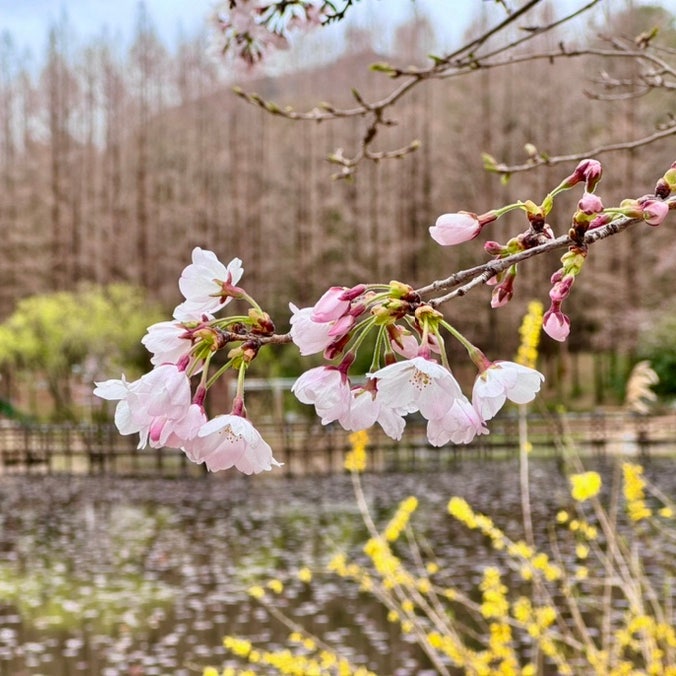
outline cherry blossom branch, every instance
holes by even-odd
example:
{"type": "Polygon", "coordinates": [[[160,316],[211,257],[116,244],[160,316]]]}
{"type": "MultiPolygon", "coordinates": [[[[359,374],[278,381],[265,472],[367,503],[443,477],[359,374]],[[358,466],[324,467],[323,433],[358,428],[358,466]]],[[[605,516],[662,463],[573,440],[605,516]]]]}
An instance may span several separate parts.
{"type": "MultiPolygon", "coordinates": [[[[501,272],[521,262],[542,254],[569,247],[575,244],[574,240],[568,235],[563,235],[557,238],[545,243],[501,259],[495,259],[471,268],[455,273],[444,280],[438,280],[415,290],[420,296],[448,289],[455,289],[446,295],[430,299],[427,303],[435,308],[453,298],[465,296],[473,289],[487,282],[501,272]]],[[[633,225],[644,222],[642,218],[633,218],[621,216],[607,224],[586,233],[584,239],[584,244],[588,246],[621,232],[633,225]]],[[[672,209],[676,209],[676,195],[664,201],[672,209]]]]}
{"type": "MultiPolygon", "coordinates": [[[[425,81],[462,76],[480,69],[490,69],[545,59],[551,61],[561,58],[596,56],[604,58],[628,58],[650,67],[634,79],[614,80],[603,72],[596,83],[608,88],[640,86],[639,90],[613,95],[585,92],[591,99],[608,100],[644,95],[655,89],[675,89],[676,84],[668,79],[676,77],[676,70],[664,59],[656,55],[659,48],[650,50],[655,32],[639,36],[632,42],[604,36],[613,49],[569,49],[562,42],[557,50],[516,54],[516,49],[535,37],[555,29],[588,11],[602,0],[593,0],[563,17],[544,26],[530,26],[523,28],[529,34],[480,55],[478,51],[542,0],[531,0],[495,26],[453,52],[442,57],[433,56],[431,66],[399,68],[384,63],[374,64],[372,68],[394,79],[403,78],[402,82],[379,100],[368,102],[356,89],[352,92],[358,106],[347,108],[339,108],[330,103],[322,102],[309,111],[297,111],[290,107],[283,107],[256,94],[235,87],[235,93],[249,103],[260,107],[269,113],[295,121],[321,121],[355,117],[364,117],[367,121],[357,150],[349,156],[341,147],[326,158],[341,168],[334,178],[345,178],[353,176],[362,160],[378,161],[405,156],[421,147],[418,139],[395,149],[378,151],[371,149],[381,128],[395,125],[397,121],[384,115],[415,87],[425,81]]],[[[642,137],[631,142],[605,145],[573,155],[552,156],[534,148],[527,162],[515,166],[499,163],[488,155],[484,155],[485,169],[507,176],[512,173],[527,171],[544,164],[555,164],[614,151],[638,148],[676,133],[676,124],[669,124],[655,133],[642,137]]],[[[351,3],[349,1],[339,13],[330,2],[332,9],[331,20],[342,19],[351,3]]],[[[666,49],[661,49],[666,55],[671,52],[666,49]]]]}
{"type": "MultiPolygon", "coordinates": [[[[375,151],[371,149],[381,128],[392,126],[397,122],[385,116],[385,112],[396,104],[412,89],[425,81],[445,78],[507,63],[488,64],[485,60],[515,49],[533,38],[556,28],[589,10],[602,0],[592,0],[584,6],[547,25],[528,28],[528,35],[497,48],[485,55],[477,56],[476,51],[542,1],[532,0],[511,14],[497,25],[450,54],[443,57],[432,56],[432,65],[426,68],[397,69],[387,64],[373,64],[372,69],[395,79],[404,77],[404,81],[379,100],[368,103],[356,89],[352,92],[358,105],[351,108],[339,108],[328,102],[322,102],[309,111],[297,111],[289,106],[283,107],[256,94],[247,92],[240,87],[234,87],[234,93],[244,100],[272,114],[294,121],[319,121],[356,117],[362,117],[368,120],[359,144],[359,149],[348,157],[342,148],[331,153],[328,158],[331,163],[339,165],[342,169],[333,178],[348,178],[354,174],[359,164],[364,160],[378,161],[386,159],[403,157],[420,147],[419,140],[413,140],[404,146],[387,151],[375,151]]],[[[568,55],[564,52],[558,55],[568,55]]]]}
{"type": "MultiPolygon", "coordinates": [[[[517,264],[543,254],[573,246],[579,244],[567,233],[539,245],[499,259],[494,259],[455,273],[444,279],[434,281],[427,285],[415,289],[415,293],[422,297],[442,291],[451,290],[446,294],[432,298],[424,302],[434,308],[437,308],[451,299],[464,296],[479,286],[483,285],[500,273],[517,264]]],[[[586,247],[622,232],[631,226],[646,222],[642,217],[619,216],[607,224],[585,232],[583,243],[586,247]]],[[[240,341],[256,341],[260,346],[272,344],[282,345],[292,342],[291,333],[262,336],[246,332],[241,333],[225,332],[223,334],[227,342],[240,341]]],[[[671,210],[676,209],[676,194],[663,201],[671,210]]]]}
{"type": "Polygon", "coordinates": [[[181,273],[178,286],[185,299],[173,310],[173,319],[151,325],[141,341],[151,354],[153,369],[134,382],[114,379],[96,383],[95,395],[116,402],[115,422],[122,434],[139,433],[139,446],[180,448],[190,460],[214,471],[235,467],[246,474],[268,471],[280,464],[248,417],[245,402],[246,371],[264,346],[294,343],[302,356],[322,353],[326,362],[299,375],[291,390],[301,403],[312,404],[323,425],[336,421],[345,429],[356,433],[378,423],[390,438],[401,440],[408,413],[419,412],[426,420],[429,445],[464,444],[489,431],[486,425],[508,400],[524,405],[535,397],[545,377],[529,362],[492,361],[437,310],[438,306],[485,283],[495,284],[490,305],[497,308],[511,299],[517,263],[562,247],[561,268],[551,276],[550,307],[543,315],[541,304],[531,320],[554,340],[564,341],[570,332],[570,319],[560,310],[584,264],[590,245],[641,221],[652,227],[662,224],[676,204],[676,162],[656,181],[655,194],[622,201],[618,206],[606,207],[594,192],[603,172],[599,161],[586,158],[539,203],[518,201],[480,215],[464,212],[439,216],[429,235],[444,247],[473,240],[485,226],[516,209],[526,216],[529,227],[503,245],[489,240],[483,247],[494,259],[416,290],[404,282],[360,283],[350,288],[333,285],[312,307],[298,308],[291,304],[291,328],[288,334],[278,334],[270,317],[240,283],[245,270],[239,257],[224,265],[212,251],[194,247],[191,262],[181,273]],[[567,234],[556,238],[546,220],[559,194],[581,184],[584,188],[567,234]],[[469,401],[453,374],[445,344],[449,337],[463,346],[478,372],[469,401]],[[209,418],[205,404],[208,392],[226,372],[236,373],[236,389],[229,411],[209,418]],[[367,351],[372,362],[365,377],[361,370],[353,383],[350,372],[359,354],[367,351]],[[234,300],[249,307],[221,315],[221,311],[234,300]],[[422,296],[440,291],[449,292],[426,301],[422,296]],[[220,352],[226,360],[213,359],[220,352]]]}

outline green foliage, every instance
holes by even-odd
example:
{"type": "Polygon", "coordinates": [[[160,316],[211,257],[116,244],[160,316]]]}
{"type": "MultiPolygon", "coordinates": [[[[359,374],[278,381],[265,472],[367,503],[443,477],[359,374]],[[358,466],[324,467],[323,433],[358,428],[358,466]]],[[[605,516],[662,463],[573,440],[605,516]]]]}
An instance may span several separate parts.
{"type": "Polygon", "coordinates": [[[647,359],[659,378],[659,382],[653,388],[657,394],[671,396],[676,395],[676,304],[661,309],[657,318],[645,329],[641,333],[639,340],[639,354],[642,359],[647,359]]]}
{"type": "Polygon", "coordinates": [[[150,306],[142,290],[123,284],[114,284],[106,287],[86,285],[73,292],[63,291],[28,297],[19,301],[15,310],[0,326],[0,365],[21,375],[44,376],[60,417],[65,415],[70,406],[69,382],[75,371],[85,371],[93,375],[123,369],[136,370],[144,364],[145,356],[140,340],[148,325],[160,320],[160,308],[150,306]]]}

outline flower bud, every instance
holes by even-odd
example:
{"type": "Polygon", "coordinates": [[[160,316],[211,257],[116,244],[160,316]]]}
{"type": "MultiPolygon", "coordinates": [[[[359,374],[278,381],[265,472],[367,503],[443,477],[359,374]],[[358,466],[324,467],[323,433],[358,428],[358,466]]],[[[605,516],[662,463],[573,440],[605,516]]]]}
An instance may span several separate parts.
{"type": "Polygon", "coordinates": [[[572,185],[584,180],[586,191],[592,193],[595,189],[602,176],[602,166],[597,160],[591,159],[585,159],[580,162],[569,179],[573,179],[572,185]]]}
{"type": "Polygon", "coordinates": [[[317,302],[314,307],[311,316],[312,320],[320,323],[329,322],[337,319],[343,315],[349,307],[351,301],[343,299],[343,294],[348,290],[344,287],[335,286],[328,289],[317,302]]]}
{"type": "Polygon", "coordinates": [[[570,333],[570,319],[561,311],[549,309],[543,317],[543,330],[553,339],[559,342],[564,342],[570,333]]]}
{"type": "Polygon", "coordinates": [[[588,215],[599,213],[603,211],[604,207],[600,197],[586,191],[578,203],[578,209],[585,214],[588,215]]]}
{"type": "Polygon", "coordinates": [[[487,241],[484,245],[484,249],[489,255],[498,256],[503,255],[507,253],[506,248],[498,242],[494,241],[487,241]]]}
{"type": "Polygon", "coordinates": [[[406,298],[414,294],[414,290],[410,285],[400,282],[396,280],[392,280],[389,284],[389,294],[392,298],[397,299],[401,299],[406,298]]]}
{"type": "Polygon", "coordinates": [[[658,226],[665,220],[669,210],[669,206],[667,203],[657,200],[648,199],[641,204],[643,218],[648,225],[654,226],[658,226]]]}
{"type": "Polygon", "coordinates": [[[340,297],[340,300],[346,301],[351,301],[362,295],[366,291],[367,287],[366,285],[362,283],[344,291],[340,297]]]}
{"type": "Polygon", "coordinates": [[[569,294],[575,280],[574,276],[566,276],[558,282],[554,284],[550,290],[549,295],[553,303],[561,303],[569,294]]]}
{"type": "Polygon", "coordinates": [[[513,297],[513,290],[502,283],[493,290],[491,298],[491,307],[494,309],[505,306],[513,297]]]}
{"type": "Polygon", "coordinates": [[[269,335],[274,333],[275,327],[268,313],[254,308],[249,308],[248,315],[252,322],[251,331],[258,334],[269,335]]]}
{"type": "Polygon", "coordinates": [[[456,245],[473,239],[480,233],[483,226],[476,214],[462,211],[458,213],[443,214],[438,218],[434,226],[429,227],[429,231],[432,238],[438,243],[443,246],[456,245]]]}

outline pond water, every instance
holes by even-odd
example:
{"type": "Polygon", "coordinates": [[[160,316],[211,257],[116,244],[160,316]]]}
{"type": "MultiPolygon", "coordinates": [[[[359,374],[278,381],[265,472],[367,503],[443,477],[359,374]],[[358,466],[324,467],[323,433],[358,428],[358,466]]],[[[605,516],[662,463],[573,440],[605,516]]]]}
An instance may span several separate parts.
{"type": "MultiPolygon", "coordinates": [[[[294,577],[302,565],[318,571],[337,550],[356,551],[367,536],[354,500],[351,478],[345,475],[316,477],[245,477],[231,472],[202,479],[163,480],[80,477],[0,477],[0,676],[19,676],[135,676],[199,674],[204,666],[236,664],[221,645],[225,633],[246,637],[268,649],[285,645],[289,633],[246,593],[249,586],[277,577],[287,582],[284,594],[277,598],[280,607],[356,663],[364,664],[381,675],[434,674],[416,646],[400,638],[397,627],[387,622],[387,611],[339,578],[319,575],[309,587],[294,577]]],[[[444,472],[365,475],[362,482],[376,523],[384,525],[401,499],[416,494],[421,503],[412,523],[448,567],[455,585],[468,591],[477,587],[482,569],[494,556],[484,539],[450,519],[445,508],[452,495],[464,497],[478,510],[490,513],[502,528],[517,538],[521,537],[517,462],[513,460],[461,461],[444,472]]],[[[538,538],[547,539],[547,526],[558,509],[570,504],[567,482],[555,460],[533,460],[531,466],[533,516],[538,538]]],[[[676,463],[665,458],[645,462],[646,476],[673,498],[676,494],[676,463]]],[[[594,465],[610,481],[614,460],[594,465]]]]}

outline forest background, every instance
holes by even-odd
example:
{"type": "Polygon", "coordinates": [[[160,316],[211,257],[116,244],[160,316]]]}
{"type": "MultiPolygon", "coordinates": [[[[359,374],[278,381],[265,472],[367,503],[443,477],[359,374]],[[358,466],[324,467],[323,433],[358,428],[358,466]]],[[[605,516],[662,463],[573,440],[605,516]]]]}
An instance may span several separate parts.
{"type": "MultiPolygon", "coordinates": [[[[329,285],[398,279],[417,287],[487,259],[480,245],[442,249],[430,239],[427,229],[441,213],[463,209],[479,213],[519,199],[539,200],[570,171],[565,164],[517,174],[506,182],[482,168],[484,151],[507,163],[524,162],[528,143],[549,154],[571,153],[643,136],[668,121],[674,98],[669,89],[646,96],[601,100],[598,77],[630,78],[638,66],[630,59],[604,60],[592,57],[529,61],[418,87],[398,104],[397,122],[383,134],[383,143],[392,148],[419,138],[420,149],[398,160],[362,164],[351,180],[332,180],[327,155],[339,147],[357,145],[363,130],[358,119],[295,124],[240,101],[232,92],[234,82],[278,104],[310,109],[325,99],[336,105],[350,104],[352,87],[372,98],[387,91],[391,83],[368,65],[385,60],[398,66],[424,62],[435,41],[430,18],[418,12],[392,35],[385,54],[378,26],[346,29],[341,52],[325,46],[333,60],[320,59],[321,39],[282,57],[267,73],[225,71],[208,54],[202,39],[184,37],[171,50],[162,42],[142,4],[128,49],[102,34],[84,43],[75,39],[66,17],[51,27],[41,63],[29,63],[6,32],[0,47],[0,261],[0,322],[10,317],[20,299],[35,295],[122,282],[143,290],[148,305],[170,311],[179,299],[176,279],[194,245],[212,249],[224,260],[237,256],[244,261],[247,288],[285,331],[289,300],[300,306],[312,304],[329,285]]],[[[549,390],[573,407],[620,402],[629,367],[649,350],[655,327],[676,312],[670,295],[676,283],[676,243],[668,227],[643,232],[635,228],[596,247],[566,306],[574,328],[567,343],[544,342],[541,352],[549,390]]],[[[492,311],[488,291],[484,302],[459,298],[446,310],[451,321],[492,357],[509,358],[518,346],[518,325],[530,299],[547,300],[550,273],[558,267],[556,252],[521,267],[514,302],[492,311]]],[[[528,49],[605,46],[610,35],[632,38],[658,25],[660,45],[676,49],[676,19],[664,7],[613,0],[580,20],[530,41],[528,49]]],[[[656,179],[674,159],[673,136],[659,142],[603,157],[605,178],[597,190],[606,204],[652,192],[656,179]]],[[[290,348],[281,358],[259,359],[266,375],[296,375],[302,367],[290,348]]],[[[577,195],[559,197],[551,222],[556,233],[565,232],[577,195]]],[[[6,400],[21,399],[23,386],[6,364],[0,387],[6,400]]],[[[503,242],[521,227],[509,215],[491,226],[488,238],[503,242]]],[[[482,1],[464,39],[486,28],[495,8],[482,1]]],[[[107,377],[99,361],[72,374],[88,387],[95,377],[107,377]]],[[[557,3],[545,3],[542,20],[551,20],[557,3]]]]}

